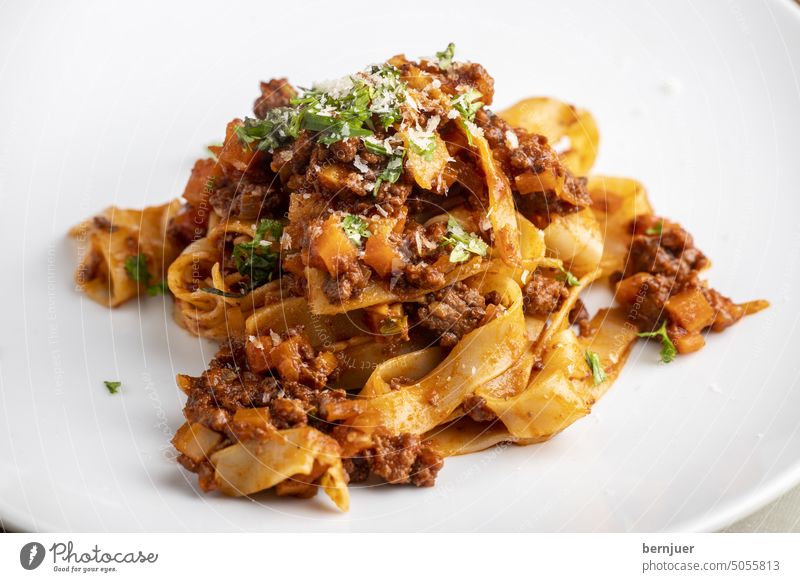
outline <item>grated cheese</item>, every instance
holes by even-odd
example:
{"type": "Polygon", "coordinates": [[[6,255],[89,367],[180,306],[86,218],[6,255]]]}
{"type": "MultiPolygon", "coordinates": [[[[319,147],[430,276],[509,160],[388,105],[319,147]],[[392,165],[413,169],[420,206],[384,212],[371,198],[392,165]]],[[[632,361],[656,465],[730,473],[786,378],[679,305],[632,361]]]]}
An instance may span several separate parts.
{"type": "Polygon", "coordinates": [[[416,101],[412,96],[410,93],[406,93],[406,103],[411,109],[415,111],[419,111],[419,106],[416,101]]]}
{"type": "Polygon", "coordinates": [[[258,349],[263,351],[265,349],[262,343],[256,336],[250,335],[249,337],[248,335],[248,340],[258,349]]]}
{"type": "Polygon", "coordinates": [[[354,159],[353,164],[362,174],[366,174],[370,168],[358,154],[356,154],[354,159]]]}
{"type": "Polygon", "coordinates": [[[484,133],[482,129],[472,122],[467,120],[463,121],[472,135],[475,136],[483,137],[484,133]]]}
{"type": "Polygon", "coordinates": [[[422,150],[426,150],[430,145],[431,140],[434,138],[434,132],[438,126],[441,119],[438,115],[433,115],[428,121],[424,130],[417,124],[416,128],[408,128],[407,133],[409,140],[417,147],[422,150]]]}
{"type": "Polygon", "coordinates": [[[313,85],[313,89],[326,93],[335,99],[340,99],[350,93],[353,89],[354,85],[352,77],[348,75],[338,79],[324,80],[313,85]]]}
{"type": "Polygon", "coordinates": [[[422,242],[424,246],[430,250],[437,248],[438,246],[436,242],[432,241],[427,238],[422,238],[422,242]]]}
{"type": "Polygon", "coordinates": [[[515,132],[511,130],[506,130],[505,135],[506,143],[510,149],[517,149],[519,146],[519,142],[518,137],[515,132]]]}

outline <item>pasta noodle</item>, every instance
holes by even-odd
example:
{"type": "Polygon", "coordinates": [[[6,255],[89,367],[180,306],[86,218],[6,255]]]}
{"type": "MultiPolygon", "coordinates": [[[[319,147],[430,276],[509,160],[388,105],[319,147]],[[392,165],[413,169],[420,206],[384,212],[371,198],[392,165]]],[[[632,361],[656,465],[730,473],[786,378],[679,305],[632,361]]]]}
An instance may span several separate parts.
{"type": "Polygon", "coordinates": [[[69,233],[72,237],[85,242],[86,246],[83,258],[75,276],[76,283],[91,299],[109,307],[115,307],[136,296],[142,289],[147,290],[147,281],[134,279],[130,273],[131,269],[126,267],[126,261],[135,256],[161,274],[174,259],[179,250],[166,235],[167,225],[178,209],[180,203],[176,200],[164,205],[137,210],[128,210],[111,207],[92,219],[74,227],[69,233]]]}
{"type": "Polygon", "coordinates": [[[348,484],[375,476],[391,484],[433,485],[445,457],[479,451],[503,443],[524,445],[546,441],[586,415],[618,377],[637,338],[659,340],[664,363],[703,347],[707,331],[719,331],[768,305],[764,300],[736,304],[700,279],[710,262],[678,224],[655,215],[644,187],[633,179],[590,176],[600,136],[591,113],[551,98],[527,98],[496,116],[491,110],[494,82],[480,64],[455,62],[451,44],[434,59],[412,61],[401,55],[355,74],[299,91],[280,78],[262,84],[252,117],[229,122],[223,144],[210,148],[215,157],[196,162],[181,201],[139,211],[111,209],[71,231],[89,244],[75,279],[90,298],[113,308],[140,294],[167,291],[174,297],[175,320],[191,334],[219,341],[220,349],[201,376],[178,375],[178,386],[186,393],[185,422],[173,439],[182,466],[197,475],[202,489],[240,497],[271,488],[276,494],[307,498],[322,489],[341,510],[349,508],[348,484]],[[614,289],[617,303],[590,316],[580,298],[595,284],[614,289]]]}

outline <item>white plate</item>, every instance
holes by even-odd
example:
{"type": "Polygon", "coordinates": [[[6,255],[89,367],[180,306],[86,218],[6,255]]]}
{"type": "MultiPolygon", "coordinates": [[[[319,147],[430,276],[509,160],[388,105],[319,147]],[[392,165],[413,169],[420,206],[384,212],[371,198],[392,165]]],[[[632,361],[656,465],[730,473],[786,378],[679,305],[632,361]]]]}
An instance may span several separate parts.
{"type": "Polygon", "coordinates": [[[523,2],[391,4],[290,3],[242,5],[214,2],[182,9],[167,3],[4,5],[0,26],[0,166],[2,267],[0,349],[0,513],[7,527],[36,530],[712,530],[754,510],[800,480],[800,393],[797,389],[800,181],[800,9],[789,1],[720,2],[523,2]],[[286,75],[299,84],[338,76],[402,51],[414,56],[430,54],[455,40],[459,56],[482,62],[496,78],[496,108],[528,95],[551,94],[591,109],[600,123],[603,138],[597,172],[641,178],[659,212],[682,222],[714,261],[711,283],[737,300],[768,298],[774,307],[709,340],[703,352],[660,367],[655,346],[637,346],[620,380],[589,416],[549,443],[447,460],[436,488],[380,487],[354,490],[350,514],[339,514],[322,496],[310,502],[260,495],[253,501],[198,494],[193,479],[173,462],[169,438],[180,423],[183,399],[173,383],[176,372],[199,373],[213,352],[212,345],[188,336],[171,321],[170,302],[152,297],[111,312],[81,297],[71,286],[76,251],[64,233],[70,225],[112,203],[135,207],[164,201],[180,193],[193,161],[234,116],[247,114],[260,79],[286,75]],[[122,380],[121,394],[109,396],[101,381],[122,380]]]}

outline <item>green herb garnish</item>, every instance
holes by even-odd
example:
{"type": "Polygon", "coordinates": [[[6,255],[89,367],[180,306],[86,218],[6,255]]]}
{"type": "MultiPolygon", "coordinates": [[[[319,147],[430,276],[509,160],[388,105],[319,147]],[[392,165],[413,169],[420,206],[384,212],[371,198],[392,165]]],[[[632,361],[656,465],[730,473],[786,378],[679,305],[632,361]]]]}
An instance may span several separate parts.
{"type": "Polygon", "coordinates": [[[387,129],[402,119],[400,104],[405,102],[407,94],[407,84],[400,79],[401,74],[399,69],[391,65],[386,64],[381,66],[375,65],[368,70],[371,84],[370,93],[369,112],[377,117],[382,127],[387,129]]]}
{"type": "Polygon", "coordinates": [[[674,360],[677,355],[677,349],[669,337],[666,330],[666,322],[665,320],[657,331],[637,333],[638,337],[647,338],[659,338],[662,343],[662,348],[660,352],[660,358],[662,363],[669,363],[674,360]]]}
{"type": "Polygon", "coordinates": [[[122,383],[119,381],[111,381],[105,380],[104,384],[110,394],[117,394],[122,383]]]}
{"type": "Polygon", "coordinates": [[[447,232],[442,241],[443,246],[453,246],[448,260],[453,263],[460,263],[469,259],[471,253],[485,258],[488,251],[488,246],[480,237],[473,233],[466,232],[460,224],[452,216],[448,218],[447,228],[447,232]]]}
{"type": "Polygon", "coordinates": [[[147,267],[147,259],[145,253],[140,253],[139,255],[127,257],[125,261],[125,268],[129,277],[135,281],[147,285],[151,277],[147,267]]]}
{"type": "Polygon", "coordinates": [[[321,144],[329,145],[351,137],[357,137],[372,136],[372,131],[360,126],[366,120],[353,120],[349,121],[343,118],[317,114],[308,112],[304,115],[303,120],[304,128],[320,133],[318,140],[321,144]]]}
{"type": "Polygon", "coordinates": [[[371,234],[368,227],[368,222],[362,218],[348,213],[341,222],[341,226],[347,237],[356,247],[360,247],[362,243],[362,240],[368,238],[371,234]]]}
{"type": "Polygon", "coordinates": [[[483,96],[480,92],[470,87],[468,90],[451,99],[451,105],[461,116],[464,120],[473,122],[477,111],[481,109],[484,104],[479,99],[483,96]]]}
{"type": "Polygon", "coordinates": [[[431,160],[436,148],[436,141],[434,136],[430,135],[422,138],[412,139],[409,136],[409,144],[412,151],[418,155],[429,161],[431,160]]]}
{"type": "Polygon", "coordinates": [[[447,45],[446,50],[435,53],[438,63],[439,68],[443,70],[447,70],[451,67],[454,56],[455,46],[452,42],[447,45]]]}
{"type": "Polygon", "coordinates": [[[298,137],[300,131],[304,129],[316,133],[317,142],[327,145],[349,138],[372,136],[375,129],[374,117],[385,130],[402,119],[400,105],[406,100],[406,84],[400,79],[400,72],[396,67],[387,64],[373,66],[359,74],[304,90],[302,94],[292,99],[289,106],[270,109],[263,120],[247,118],[242,126],[236,127],[236,134],[243,145],[270,152],[298,137]]]}
{"type": "Polygon", "coordinates": [[[403,161],[405,154],[405,148],[397,148],[391,155],[389,160],[386,166],[382,172],[376,179],[373,189],[373,195],[377,196],[379,192],[380,186],[383,182],[390,183],[395,183],[401,177],[403,170],[403,161]]]}
{"type": "Polygon", "coordinates": [[[242,144],[260,151],[272,151],[276,148],[289,142],[298,137],[301,127],[301,117],[298,111],[291,107],[278,107],[268,110],[264,119],[258,119],[246,118],[242,125],[236,127],[235,133],[242,144]]]}
{"type": "Polygon", "coordinates": [[[598,354],[589,350],[585,350],[585,359],[592,373],[594,384],[596,386],[600,384],[606,380],[606,374],[601,364],[598,354]]]}
{"type": "Polygon", "coordinates": [[[561,274],[557,275],[557,279],[566,282],[570,286],[576,286],[580,285],[580,280],[574,275],[569,271],[560,266],[561,274]]]}
{"type": "Polygon", "coordinates": [[[654,235],[661,236],[663,232],[663,221],[659,221],[654,227],[650,227],[645,230],[645,234],[650,235],[654,235]]]}
{"type": "Polygon", "coordinates": [[[467,91],[456,96],[451,99],[451,106],[459,115],[458,122],[464,130],[470,146],[474,145],[473,132],[474,124],[473,124],[477,111],[481,109],[484,104],[479,99],[483,96],[480,92],[470,87],[467,91]]]}
{"type": "Polygon", "coordinates": [[[271,219],[262,219],[259,223],[252,241],[234,245],[232,256],[238,272],[250,278],[250,290],[271,281],[279,261],[279,252],[274,250],[277,246],[283,230],[283,226],[279,221],[271,219]],[[268,233],[271,240],[265,240],[268,233]]]}
{"type": "Polygon", "coordinates": [[[168,284],[166,280],[162,280],[147,287],[147,294],[150,296],[156,296],[160,294],[166,295],[169,291],[168,284]]]}
{"type": "Polygon", "coordinates": [[[148,295],[155,296],[161,293],[166,294],[169,290],[167,283],[163,280],[150,285],[153,276],[149,272],[147,265],[147,257],[143,252],[137,255],[127,257],[125,261],[125,268],[128,275],[131,279],[144,286],[148,295]]]}
{"type": "Polygon", "coordinates": [[[371,153],[382,156],[387,157],[392,155],[392,150],[387,145],[373,137],[367,137],[362,140],[364,144],[366,150],[371,153]]]}

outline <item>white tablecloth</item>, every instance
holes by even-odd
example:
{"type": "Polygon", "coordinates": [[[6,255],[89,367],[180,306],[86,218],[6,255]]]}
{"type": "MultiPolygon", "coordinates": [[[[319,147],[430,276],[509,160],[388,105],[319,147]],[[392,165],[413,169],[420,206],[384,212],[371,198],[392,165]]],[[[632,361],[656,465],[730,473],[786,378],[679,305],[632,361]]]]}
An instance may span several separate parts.
{"type": "Polygon", "coordinates": [[[762,509],[723,530],[725,532],[734,532],[738,533],[745,532],[800,532],[800,487],[796,487],[774,502],[762,509]]]}

